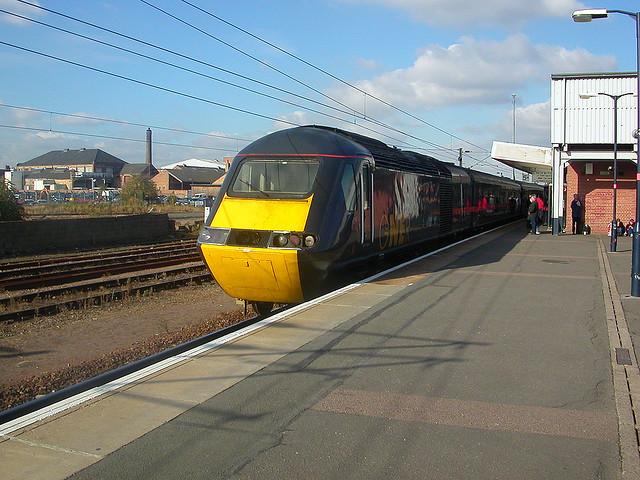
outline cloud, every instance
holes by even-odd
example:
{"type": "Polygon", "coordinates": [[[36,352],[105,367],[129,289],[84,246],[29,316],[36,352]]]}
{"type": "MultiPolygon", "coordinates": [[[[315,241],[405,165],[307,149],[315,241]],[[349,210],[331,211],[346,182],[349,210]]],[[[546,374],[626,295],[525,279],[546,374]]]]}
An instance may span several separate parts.
{"type": "Polygon", "coordinates": [[[355,60],[357,61],[356,62],[361,68],[369,70],[373,70],[379,68],[379,63],[375,60],[371,59],[359,58],[355,60]]]}
{"type": "MultiPolygon", "coordinates": [[[[516,143],[543,146],[550,146],[550,101],[548,101],[528,105],[516,108],[516,143]]],[[[510,109],[503,114],[502,119],[491,127],[495,140],[500,141],[511,142],[513,137],[513,111],[510,109]]]]}
{"type": "MultiPolygon", "coordinates": [[[[0,8],[21,15],[31,17],[36,17],[45,15],[44,11],[28,5],[20,3],[15,0],[0,0],[0,8]]],[[[0,21],[19,26],[26,26],[32,23],[31,22],[6,14],[0,14],[0,21]]],[[[34,4],[41,5],[36,0],[29,0],[34,4]]]]}
{"type": "Polygon", "coordinates": [[[34,135],[37,137],[43,140],[48,140],[61,139],[65,138],[65,134],[54,132],[44,131],[46,132],[39,132],[34,135]]]}
{"type": "MultiPolygon", "coordinates": [[[[615,57],[595,55],[583,49],[570,50],[560,46],[540,44],[533,44],[523,34],[509,36],[502,41],[482,40],[466,37],[449,46],[432,45],[422,50],[411,67],[386,72],[371,79],[356,82],[360,88],[395,105],[415,111],[455,105],[487,105],[501,103],[510,98],[513,91],[522,91],[531,85],[549,81],[551,73],[568,72],[614,70],[616,65],[615,57]]],[[[360,111],[363,95],[347,87],[338,86],[328,93],[360,111]]],[[[371,116],[389,111],[372,101],[367,103],[368,112],[371,116]]]]}
{"type": "Polygon", "coordinates": [[[342,0],[349,3],[382,5],[389,8],[406,11],[416,20],[432,25],[451,25],[456,26],[472,24],[476,26],[480,24],[501,26],[521,23],[532,18],[566,16],[568,19],[573,10],[584,8],[582,3],[575,0],[530,0],[526,1],[510,0],[488,0],[480,1],[458,0],[342,0]]]}

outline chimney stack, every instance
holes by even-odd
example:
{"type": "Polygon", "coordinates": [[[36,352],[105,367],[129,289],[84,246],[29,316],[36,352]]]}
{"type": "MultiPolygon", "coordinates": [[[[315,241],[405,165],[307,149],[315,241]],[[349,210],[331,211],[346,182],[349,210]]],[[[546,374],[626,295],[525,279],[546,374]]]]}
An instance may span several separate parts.
{"type": "Polygon", "coordinates": [[[150,128],[148,128],[146,132],[146,163],[150,168],[152,165],[152,132],[150,128]]]}

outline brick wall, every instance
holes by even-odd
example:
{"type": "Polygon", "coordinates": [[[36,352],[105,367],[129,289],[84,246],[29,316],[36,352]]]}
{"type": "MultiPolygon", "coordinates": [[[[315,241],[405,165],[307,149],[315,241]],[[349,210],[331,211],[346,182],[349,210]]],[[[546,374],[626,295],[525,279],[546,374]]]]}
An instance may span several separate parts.
{"type": "MultiPolygon", "coordinates": [[[[567,188],[565,200],[567,225],[567,229],[570,230],[571,215],[570,205],[576,192],[584,202],[584,221],[591,226],[593,233],[606,234],[609,223],[612,219],[613,210],[613,193],[612,189],[613,177],[611,169],[613,162],[593,162],[593,174],[585,175],[585,162],[573,162],[568,164],[566,176],[566,184],[567,188]]],[[[635,176],[636,168],[634,162],[618,161],[618,185],[616,214],[625,224],[635,216],[635,176]]]]}

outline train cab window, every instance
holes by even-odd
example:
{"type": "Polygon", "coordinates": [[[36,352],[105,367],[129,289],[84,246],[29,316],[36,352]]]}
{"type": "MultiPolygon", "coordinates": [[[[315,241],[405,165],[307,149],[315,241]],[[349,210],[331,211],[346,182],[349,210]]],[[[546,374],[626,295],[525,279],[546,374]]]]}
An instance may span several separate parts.
{"type": "Polygon", "coordinates": [[[345,207],[348,212],[352,212],[356,210],[356,184],[353,166],[349,164],[345,164],[341,181],[341,186],[345,201],[345,207]]]}
{"type": "Polygon", "coordinates": [[[311,194],[320,163],[312,160],[255,160],[251,159],[243,162],[229,191],[230,195],[258,197],[306,197],[311,194]]]}

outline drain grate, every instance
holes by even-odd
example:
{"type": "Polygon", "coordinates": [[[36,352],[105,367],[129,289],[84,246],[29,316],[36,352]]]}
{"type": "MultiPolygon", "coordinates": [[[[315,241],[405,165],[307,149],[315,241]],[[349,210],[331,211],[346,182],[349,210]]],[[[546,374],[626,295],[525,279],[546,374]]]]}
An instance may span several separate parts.
{"type": "Polygon", "coordinates": [[[543,259],[542,262],[554,264],[569,264],[570,262],[566,260],[548,259],[543,259]]]}
{"type": "Polygon", "coordinates": [[[616,360],[617,364],[620,365],[632,365],[632,363],[629,349],[625,348],[615,348],[616,360]]]}

